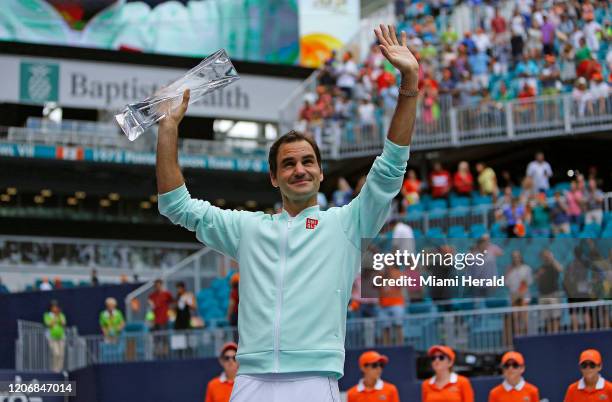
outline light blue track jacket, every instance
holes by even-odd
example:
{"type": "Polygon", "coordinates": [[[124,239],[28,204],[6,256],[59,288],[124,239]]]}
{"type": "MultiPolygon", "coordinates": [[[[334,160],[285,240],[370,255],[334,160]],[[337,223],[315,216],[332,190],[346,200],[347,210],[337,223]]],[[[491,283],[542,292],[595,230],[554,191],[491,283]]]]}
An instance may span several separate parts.
{"type": "Polygon", "coordinates": [[[240,266],[239,309],[239,374],[318,372],[332,373],[339,378],[343,375],[347,306],[350,300],[352,284],[360,268],[361,239],[376,237],[389,214],[391,202],[401,188],[409,154],[409,146],[399,146],[386,139],[382,155],[376,158],[359,195],[346,206],[321,211],[318,206],[309,207],[292,218],[286,211],[273,215],[257,212],[222,210],[205,201],[193,199],[184,185],[158,197],[159,212],[173,222],[195,232],[199,241],[238,261],[240,266]]]}

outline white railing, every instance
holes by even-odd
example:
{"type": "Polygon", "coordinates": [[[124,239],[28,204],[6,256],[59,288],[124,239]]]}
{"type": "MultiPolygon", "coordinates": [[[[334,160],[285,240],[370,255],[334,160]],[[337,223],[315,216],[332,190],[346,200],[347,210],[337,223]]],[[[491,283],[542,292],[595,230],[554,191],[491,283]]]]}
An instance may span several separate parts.
{"type": "MultiPolygon", "coordinates": [[[[416,314],[407,314],[401,318],[401,338],[397,339],[397,329],[393,327],[393,320],[367,318],[351,319],[347,321],[345,347],[350,348],[374,348],[379,346],[408,345],[422,351],[435,344],[445,344],[459,351],[477,353],[499,353],[512,349],[514,336],[523,335],[547,335],[585,331],[610,330],[612,321],[612,299],[578,303],[499,308],[483,308],[475,310],[416,314]],[[394,329],[385,336],[385,327],[394,329]]],[[[176,331],[172,330],[149,332],[144,328],[138,332],[126,332],[117,339],[110,341],[101,335],[81,336],[74,330],[69,330],[66,339],[66,370],[73,370],[90,364],[214,357],[225,342],[237,339],[237,329],[233,327],[224,327],[176,331]]],[[[17,342],[16,364],[17,370],[48,370],[51,359],[43,327],[39,324],[19,321],[19,338],[17,342]]]]}
{"type": "Polygon", "coordinates": [[[162,269],[174,266],[186,257],[201,249],[202,245],[191,243],[94,239],[0,235],[0,268],[16,267],[22,268],[44,268],[46,273],[55,268],[75,267],[80,268],[99,268],[107,270],[130,269],[136,271],[140,269],[162,269]]]}
{"type": "MultiPolygon", "coordinates": [[[[547,137],[571,135],[612,130],[612,97],[596,99],[590,107],[583,108],[568,95],[554,97],[538,97],[525,100],[516,100],[484,107],[479,105],[453,108],[446,114],[442,114],[439,119],[430,123],[425,122],[419,117],[416,122],[412,145],[412,150],[427,150],[547,137]]],[[[325,156],[336,159],[375,155],[381,152],[390,117],[387,115],[376,124],[365,128],[351,121],[326,120],[322,125],[322,138],[329,137],[335,139],[329,142],[334,146],[325,156]]]]}
{"type": "MultiPolygon", "coordinates": [[[[142,136],[138,141],[130,142],[124,135],[117,133],[110,135],[94,135],[77,131],[64,131],[53,128],[48,129],[21,127],[0,127],[0,142],[34,145],[56,145],[70,147],[80,147],[113,150],[145,152],[156,153],[156,128],[151,128],[152,132],[142,136]]],[[[251,146],[235,145],[230,139],[222,141],[187,139],[179,139],[179,153],[185,155],[198,155],[231,156],[241,155],[253,157],[267,156],[267,146],[262,146],[253,141],[251,146]]]]}
{"type": "MultiPolygon", "coordinates": [[[[402,339],[396,339],[397,332],[390,331],[386,345],[409,345],[422,352],[435,344],[445,344],[457,350],[478,353],[499,353],[512,349],[513,338],[518,335],[543,335],[610,329],[612,321],[612,299],[579,303],[500,308],[485,308],[477,310],[406,315],[402,320],[402,339]]],[[[346,348],[370,348],[382,345],[385,336],[383,328],[392,327],[392,320],[366,318],[349,320],[347,325],[346,348]]]]}

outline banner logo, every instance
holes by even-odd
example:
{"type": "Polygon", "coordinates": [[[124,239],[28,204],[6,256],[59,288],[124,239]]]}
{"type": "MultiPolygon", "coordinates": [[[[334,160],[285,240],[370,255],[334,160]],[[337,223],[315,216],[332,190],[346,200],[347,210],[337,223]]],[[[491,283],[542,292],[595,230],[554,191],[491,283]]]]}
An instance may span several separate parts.
{"type": "Polygon", "coordinates": [[[20,66],[20,100],[26,102],[33,102],[40,103],[50,101],[58,101],[59,95],[59,64],[38,62],[33,63],[29,62],[22,62],[20,66]]]}

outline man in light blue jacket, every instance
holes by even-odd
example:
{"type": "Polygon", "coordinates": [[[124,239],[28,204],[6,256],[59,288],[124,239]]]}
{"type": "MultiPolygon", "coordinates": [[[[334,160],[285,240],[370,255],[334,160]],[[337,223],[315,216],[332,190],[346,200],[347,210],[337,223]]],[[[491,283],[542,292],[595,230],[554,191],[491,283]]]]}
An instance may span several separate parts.
{"type": "Polygon", "coordinates": [[[406,33],[398,38],[394,28],[382,26],[375,31],[384,55],[402,74],[400,94],[382,154],[375,161],[359,196],[345,206],[322,211],[317,204],[317,194],[323,177],[320,154],[316,143],[298,132],[291,132],[280,137],[271,147],[269,158],[271,183],[281,191],[284,211],[276,215],[219,209],[208,202],[191,198],[183,180],[177,158],[178,125],[187,109],[189,93],[184,94],[183,103],[160,123],[157,153],[158,210],[173,222],[195,232],[198,239],[208,246],[240,262],[239,346],[237,356],[240,366],[230,401],[339,402],[337,379],[343,375],[346,314],[353,281],[359,270],[361,239],[374,237],[380,230],[390,211],[391,201],[399,191],[403,181],[416,114],[418,75],[418,63],[406,45],[406,33]]]}

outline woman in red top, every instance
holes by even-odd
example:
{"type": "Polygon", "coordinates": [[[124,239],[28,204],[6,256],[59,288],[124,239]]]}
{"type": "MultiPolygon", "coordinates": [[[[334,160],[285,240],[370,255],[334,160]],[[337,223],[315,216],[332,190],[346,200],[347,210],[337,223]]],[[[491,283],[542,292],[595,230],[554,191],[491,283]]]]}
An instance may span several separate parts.
{"type": "Polygon", "coordinates": [[[474,393],[469,380],[465,377],[454,373],[452,369],[455,359],[455,352],[449,347],[442,345],[435,345],[429,349],[428,354],[432,362],[432,368],[435,374],[430,379],[426,379],[422,384],[422,402],[474,402],[474,393]]]}
{"type": "Polygon", "coordinates": [[[474,180],[469,168],[469,164],[465,161],[461,161],[458,166],[458,169],[453,178],[453,186],[456,192],[460,195],[465,196],[469,196],[473,188],[474,180]]]}

